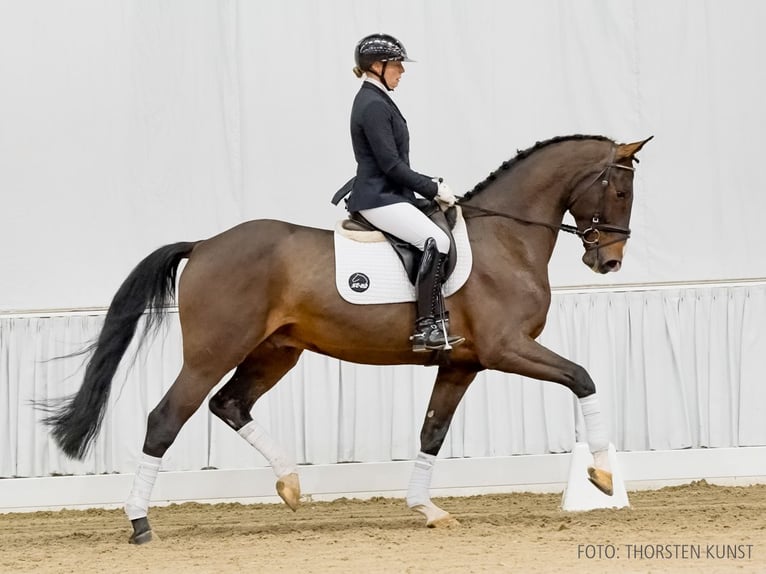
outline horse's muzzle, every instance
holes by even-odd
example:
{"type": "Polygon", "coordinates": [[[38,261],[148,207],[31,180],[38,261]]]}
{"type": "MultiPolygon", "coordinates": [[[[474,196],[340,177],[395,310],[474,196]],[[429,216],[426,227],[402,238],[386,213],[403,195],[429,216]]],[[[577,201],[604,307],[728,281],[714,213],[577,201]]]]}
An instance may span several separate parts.
{"type": "Polygon", "coordinates": [[[604,274],[612,272],[616,272],[621,269],[622,259],[622,249],[595,249],[586,251],[582,258],[583,263],[596,273],[604,274]]]}

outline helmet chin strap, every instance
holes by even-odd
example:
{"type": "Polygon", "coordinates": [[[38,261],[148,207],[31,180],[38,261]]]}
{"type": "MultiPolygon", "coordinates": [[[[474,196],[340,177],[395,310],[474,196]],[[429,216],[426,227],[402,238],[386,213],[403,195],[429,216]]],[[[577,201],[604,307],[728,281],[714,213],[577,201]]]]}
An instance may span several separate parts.
{"type": "Polygon", "coordinates": [[[381,82],[385,88],[389,91],[394,91],[390,88],[385,79],[385,73],[388,61],[389,60],[384,60],[386,61],[382,61],[382,67],[380,75],[371,68],[367,71],[378,77],[381,82]]]}

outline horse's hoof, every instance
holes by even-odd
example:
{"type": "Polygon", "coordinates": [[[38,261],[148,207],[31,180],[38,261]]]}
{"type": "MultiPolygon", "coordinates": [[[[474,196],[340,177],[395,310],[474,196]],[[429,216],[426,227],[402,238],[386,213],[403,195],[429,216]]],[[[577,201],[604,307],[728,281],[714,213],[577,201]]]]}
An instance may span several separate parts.
{"type": "Polygon", "coordinates": [[[593,467],[588,467],[589,481],[597,488],[606,495],[613,496],[613,486],[612,473],[610,472],[593,467]]]}
{"type": "Polygon", "coordinates": [[[291,473],[280,478],[276,484],[276,489],[278,494],[291,510],[296,511],[300,503],[301,492],[299,478],[297,473],[291,473]]]}
{"type": "Polygon", "coordinates": [[[153,537],[151,528],[146,517],[136,519],[131,521],[134,531],[129,540],[130,544],[142,545],[151,541],[153,537]]]}
{"type": "Polygon", "coordinates": [[[421,513],[426,517],[426,526],[429,528],[446,528],[448,527],[459,526],[460,523],[447,512],[438,507],[429,501],[427,504],[417,504],[409,507],[412,510],[421,513]]]}
{"type": "Polygon", "coordinates": [[[446,516],[426,522],[426,526],[429,528],[435,528],[439,529],[446,528],[459,527],[461,523],[447,512],[446,516]]]}

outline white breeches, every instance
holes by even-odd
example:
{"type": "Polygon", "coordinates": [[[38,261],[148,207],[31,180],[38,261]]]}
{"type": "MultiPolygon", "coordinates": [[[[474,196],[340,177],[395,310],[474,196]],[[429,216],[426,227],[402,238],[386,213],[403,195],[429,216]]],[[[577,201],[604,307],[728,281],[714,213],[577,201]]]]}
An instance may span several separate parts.
{"type": "Polygon", "coordinates": [[[449,237],[419,209],[407,201],[364,210],[358,213],[378,228],[387,232],[402,240],[415,246],[422,251],[428,238],[433,237],[440,253],[445,254],[449,252],[450,244],[449,237]]]}

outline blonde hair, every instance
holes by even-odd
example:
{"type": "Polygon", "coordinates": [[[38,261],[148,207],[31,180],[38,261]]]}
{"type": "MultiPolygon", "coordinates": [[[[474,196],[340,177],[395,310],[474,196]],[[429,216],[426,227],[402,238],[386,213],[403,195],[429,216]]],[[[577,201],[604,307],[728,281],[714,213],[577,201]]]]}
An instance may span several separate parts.
{"type": "Polygon", "coordinates": [[[364,72],[359,66],[355,66],[352,70],[355,75],[357,78],[361,78],[364,73],[364,72]]]}

